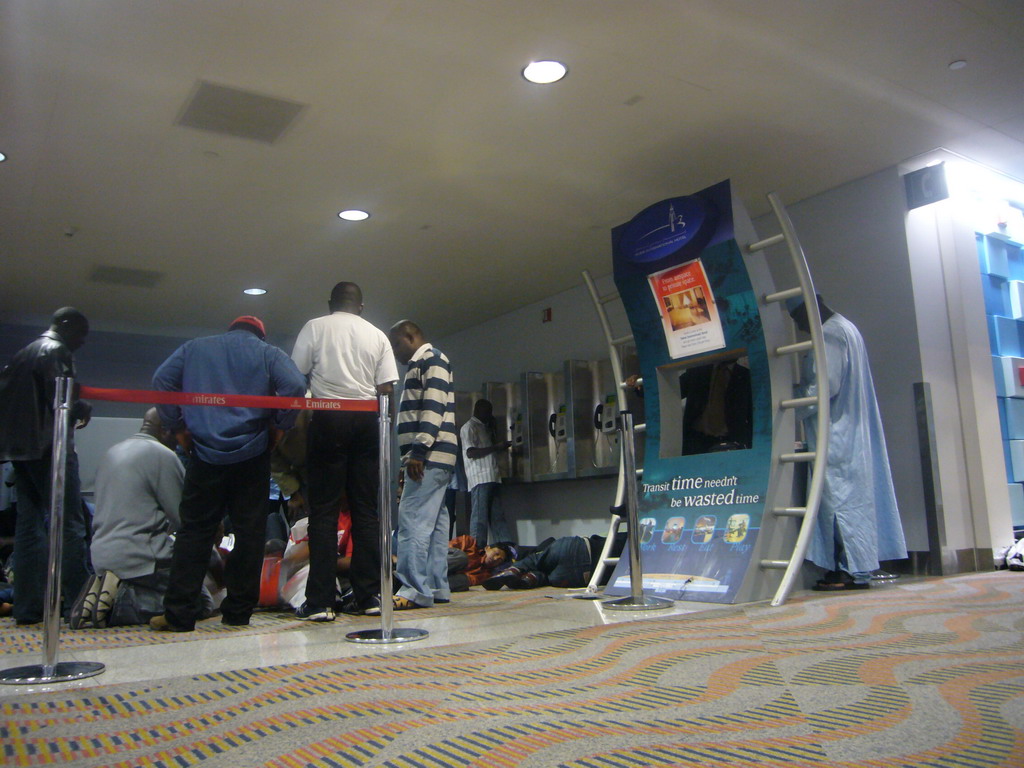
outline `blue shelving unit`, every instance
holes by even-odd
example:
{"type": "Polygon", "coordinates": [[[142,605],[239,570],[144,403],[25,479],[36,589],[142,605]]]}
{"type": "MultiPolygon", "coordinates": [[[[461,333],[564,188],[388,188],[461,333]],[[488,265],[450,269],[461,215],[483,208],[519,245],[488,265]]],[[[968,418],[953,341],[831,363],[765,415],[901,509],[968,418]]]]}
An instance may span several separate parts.
{"type": "Polygon", "coordinates": [[[1015,529],[1024,526],[1024,382],[1021,377],[1024,366],[1024,247],[1004,235],[976,233],[976,239],[995,378],[1004,457],[1008,480],[1013,522],[1015,529]]]}

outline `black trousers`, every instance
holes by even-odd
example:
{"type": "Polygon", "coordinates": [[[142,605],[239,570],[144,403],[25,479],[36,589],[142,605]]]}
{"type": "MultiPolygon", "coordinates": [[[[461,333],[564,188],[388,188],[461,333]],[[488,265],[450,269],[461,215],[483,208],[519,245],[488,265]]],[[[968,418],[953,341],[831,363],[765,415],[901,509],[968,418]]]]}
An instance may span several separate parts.
{"type": "Polygon", "coordinates": [[[218,527],[225,514],[229,517],[235,538],[234,548],[228,556],[225,571],[226,596],[221,605],[222,616],[228,621],[245,623],[258,603],[264,548],[270,473],[270,451],[235,464],[219,465],[210,464],[193,457],[186,472],[180,512],[182,526],[176,537],[171,564],[170,582],[164,600],[165,615],[174,627],[193,628],[200,610],[200,596],[212,549],[217,541],[218,527]]]}
{"type": "MultiPolygon", "coordinates": [[[[13,462],[18,498],[13,561],[16,578],[14,585],[14,618],[24,621],[38,621],[43,618],[45,588],[48,576],[49,529],[52,459],[48,454],[41,459],[13,462]]],[[[61,589],[65,605],[69,609],[89,577],[88,563],[87,522],[82,508],[77,454],[69,447],[65,476],[61,589]]]]}
{"type": "Polygon", "coordinates": [[[339,510],[346,502],[351,515],[353,550],[349,575],[355,599],[359,604],[380,593],[379,516],[378,512],[379,466],[378,414],[367,412],[316,412],[312,415],[307,438],[307,463],[310,515],[308,525],[310,565],[305,598],[312,608],[334,607],[336,594],[337,520],[339,510]]]}

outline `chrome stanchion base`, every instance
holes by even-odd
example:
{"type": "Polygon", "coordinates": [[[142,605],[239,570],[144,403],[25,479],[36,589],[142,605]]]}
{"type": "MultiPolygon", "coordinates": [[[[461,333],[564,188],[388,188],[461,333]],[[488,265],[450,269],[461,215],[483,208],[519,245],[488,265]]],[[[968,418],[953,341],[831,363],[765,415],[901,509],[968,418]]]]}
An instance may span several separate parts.
{"type": "Polygon", "coordinates": [[[355,643],[382,644],[409,642],[423,639],[430,634],[427,630],[416,628],[395,628],[390,631],[389,636],[385,637],[383,629],[370,629],[351,632],[346,635],[346,640],[355,643]]]}
{"type": "Polygon", "coordinates": [[[98,662],[61,662],[56,664],[48,675],[45,667],[39,664],[23,666],[0,671],[0,684],[15,685],[24,685],[58,683],[87,678],[98,675],[105,670],[105,665],[98,662]]]}
{"type": "Polygon", "coordinates": [[[637,611],[644,610],[657,610],[666,609],[674,605],[674,600],[643,595],[639,599],[632,596],[602,602],[602,606],[609,610],[637,611]]]}

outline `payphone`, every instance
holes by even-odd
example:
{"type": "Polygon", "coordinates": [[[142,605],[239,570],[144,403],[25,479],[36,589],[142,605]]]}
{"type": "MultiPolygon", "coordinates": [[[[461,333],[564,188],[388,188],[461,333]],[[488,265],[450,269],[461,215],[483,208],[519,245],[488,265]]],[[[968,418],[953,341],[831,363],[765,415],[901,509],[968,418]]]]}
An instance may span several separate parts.
{"type": "Polygon", "coordinates": [[[571,447],[569,452],[574,458],[573,476],[583,477],[615,474],[618,469],[618,430],[617,419],[619,411],[614,378],[610,361],[576,361],[566,362],[566,375],[569,380],[570,401],[572,414],[571,447]]]}
{"type": "Polygon", "coordinates": [[[510,450],[499,452],[497,458],[502,477],[510,481],[525,481],[530,479],[527,463],[524,459],[526,443],[524,433],[523,411],[520,396],[520,384],[511,382],[486,382],[484,386],[484,395],[492,404],[495,423],[495,439],[499,441],[508,440],[512,443],[510,450]]]}
{"type": "Polygon", "coordinates": [[[564,373],[551,373],[529,372],[523,375],[523,386],[526,411],[524,415],[525,438],[530,471],[530,479],[536,481],[570,478],[570,426],[564,373]]]}

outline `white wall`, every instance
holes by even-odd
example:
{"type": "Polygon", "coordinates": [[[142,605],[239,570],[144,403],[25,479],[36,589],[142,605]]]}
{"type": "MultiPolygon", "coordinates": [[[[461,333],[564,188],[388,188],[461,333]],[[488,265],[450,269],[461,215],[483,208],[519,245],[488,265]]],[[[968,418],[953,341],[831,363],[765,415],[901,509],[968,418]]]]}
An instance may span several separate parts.
{"type": "MultiPolygon", "coordinates": [[[[579,286],[487,321],[435,342],[452,361],[457,387],[460,391],[480,390],[482,383],[492,381],[519,381],[520,375],[526,371],[561,372],[564,361],[571,359],[596,360],[609,358],[608,350],[594,306],[581,276],[579,286]],[[547,308],[551,309],[552,321],[542,322],[542,313],[547,308]]],[[[607,305],[615,334],[629,331],[620,302],[607,305]]],[[[607,293],[615,290],[610,274],[596,279],[600,292],[607,293]]],[[[609,245],[608,265],[611,269],[611,254],[609,245]]]]}

